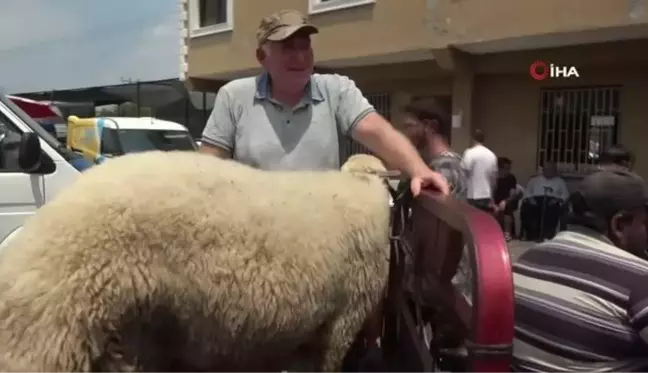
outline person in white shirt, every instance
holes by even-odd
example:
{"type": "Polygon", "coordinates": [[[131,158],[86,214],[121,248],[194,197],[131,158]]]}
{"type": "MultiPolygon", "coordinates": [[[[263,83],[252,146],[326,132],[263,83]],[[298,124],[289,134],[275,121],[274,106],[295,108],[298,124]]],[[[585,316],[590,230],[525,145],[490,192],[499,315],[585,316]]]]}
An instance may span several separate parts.
{"type": "Polygon", "coordinates": [[[490,212],[494,212],[493,199],[493,194],[498,172],[498,157],[489,149],[483,145],[485,137],[484,132],[477,128],[473,133],[473,142],[472,146],[464,151],[462,159],[462,164],[467,176],[467,198],[469,203],[474,206],[485,211],[490,212]]]}
{"type": "Polygon", "coordinates": [[[523,228],[526,233],[526,239],[539,241],[545,239],[550,239],[554,236],[562,214],[562,208],[569,198],[570,194],[565,181],[559,176],[555,163],[551,162],[546,162],[543,168],[543,174],[532,177],[528,182],[522,202],[521,212],[521,217],[523,228]]]}

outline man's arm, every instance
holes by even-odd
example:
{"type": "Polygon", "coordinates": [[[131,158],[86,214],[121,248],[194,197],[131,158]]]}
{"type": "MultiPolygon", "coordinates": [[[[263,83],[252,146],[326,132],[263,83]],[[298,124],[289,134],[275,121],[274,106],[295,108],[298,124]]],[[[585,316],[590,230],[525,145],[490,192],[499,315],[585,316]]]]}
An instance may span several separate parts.
{"type": "Polygon", "coordinates": [[[200,146],[198,150],[199,153],[211,155],[220,158],[224,159],[228,159],[232,158],[232,154],[230,151],[218,146],[216,146],[203,142],[200,146]]]}
{"type": "Polygon", "coordinates": [[[216,97],[214,105],[203,132],[199,152],[205,154],[213,155],[225,159],[231,158],[234,147],[235,123],[232,113],[231,98],[225,85],[219,91],[216,97]]]}
{"type": "Polygon", "coordinates": [[[629,320],[630,326],[634,329],[644,342],[648,345],[648,289],[645,285],[648,278],[645,278],[641,281],[635,282],[636,286],[631,290],[628,305],[627,315],[629,320]]]}
{"type": "Polygon", "coordinates": [[[352,80],[343,76],[336,75],[335,80],[330,83],[336,85],[335,89],[340,92],[339,103],[336,114],[336,119],[340,128],[345,135],[349,135],[367,147],[386,163],[404,172],[410,176],[423,174],[430,171],[410,141],[379,114],[375,110],[352,80]]]}
{"type": "Polygon", "coordinates": [[[463,168],[467,175],[471,175],[472,167],[472,159],[469,150],[471,149],[465,149],[462,155],[461,163],[461,167],[463,168]]]}
{"type": "Polygon", "coordinates": [[[407,138],[376,112],[369,113],[356,124],[352,133],[353,137],[364,145],[384,160],[388,164],[406,173],[410,176],[419,175],[426,171],[428,167],[421,158],[418,152],[407,138]]]}
{"type": "Polygon", "coordinates": [[[528,199],[534,196],[533,193],[534,193],[535,185],[537,181],[536,177],[532,177],[528,182],[525,190],[524,191],[523,199],[528,199]]]}
{"type": "Polygon", "coordinates": [[[494,163],[489,171],[489,178],[491,189],[492,190],[494,191],[497,185],[498,173],[497,158],[495,158],[495,162],[494,163]]]}
{"type": "Polygon", "coordinates": [[[562,178],[560,178],[560,182],[558,183],[559,187],[559,195],[562,201],[564,202],[568,200],[569,196],[569,191],[567,186],[565,182],[562,178]]]}

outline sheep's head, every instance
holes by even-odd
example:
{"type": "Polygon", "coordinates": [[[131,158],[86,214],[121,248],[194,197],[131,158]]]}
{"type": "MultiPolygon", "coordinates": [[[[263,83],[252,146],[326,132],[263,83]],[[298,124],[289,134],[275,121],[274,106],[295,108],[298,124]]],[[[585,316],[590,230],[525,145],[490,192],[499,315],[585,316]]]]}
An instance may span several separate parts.
{"type": "Polygon", "coordinates": [[[350,157],[341,168],[341,171],[354,174],[366,174],[375,175],[381,178],[386,178],[399,176],[401,172],[395,171],[388,171],[384,164],[381,160],[374,156],[366,154],[357,154],[350,157]]]}

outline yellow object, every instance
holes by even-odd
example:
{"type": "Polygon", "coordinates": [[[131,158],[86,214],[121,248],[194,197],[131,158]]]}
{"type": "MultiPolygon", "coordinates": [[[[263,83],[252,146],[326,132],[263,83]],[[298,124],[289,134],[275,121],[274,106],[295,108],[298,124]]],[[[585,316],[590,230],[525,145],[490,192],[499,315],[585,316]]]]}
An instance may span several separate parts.
{"type": "Polygon", "coordinates": [[[68,130],[67,137],[67,145],[68,149],[75,151],[81,154],[90,161],[97,163],[101,159],[100,149],[101,151],[100,143],[101,129],[97,118],[79,118],[76,116],[69,116],[67,123],[68,130]]]}

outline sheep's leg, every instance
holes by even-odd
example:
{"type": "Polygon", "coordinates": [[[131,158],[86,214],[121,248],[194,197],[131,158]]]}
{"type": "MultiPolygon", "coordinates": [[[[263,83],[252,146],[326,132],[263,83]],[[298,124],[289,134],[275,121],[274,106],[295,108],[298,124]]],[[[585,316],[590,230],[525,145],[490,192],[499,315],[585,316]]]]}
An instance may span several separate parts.
{"type": "Polygon", "coordinates": [[[340,371],[344,357],[354,341],[356,336],[364,324],[366,313],[359,307],[356,304],[346,307],[337,319],[333,321],[325,346],[323,359],[322,361],[321,370],[331,372],[340,371]]]}

